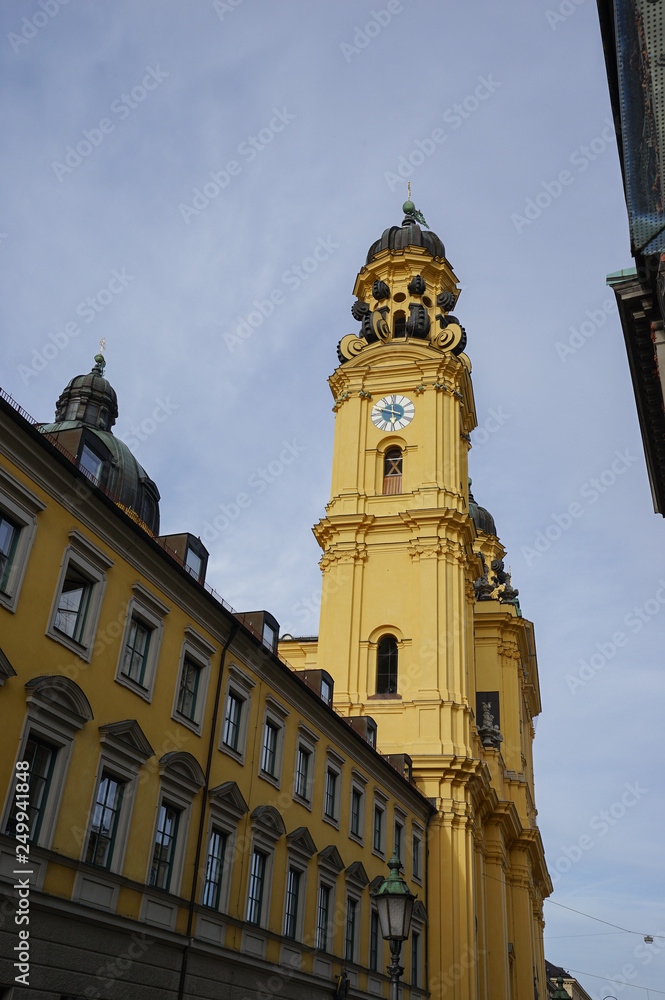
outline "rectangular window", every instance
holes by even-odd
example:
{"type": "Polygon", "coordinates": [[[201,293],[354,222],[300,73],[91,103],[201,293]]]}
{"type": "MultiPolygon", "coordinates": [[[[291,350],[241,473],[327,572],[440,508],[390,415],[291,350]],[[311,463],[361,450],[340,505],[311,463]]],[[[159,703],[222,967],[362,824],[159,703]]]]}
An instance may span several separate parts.
{"type": "Polygon", "coordinates": [[[261,765],[261,770],[274,777],[276,769],[276,760],[277,742],[279,730],[271,721],[267,720],[264,725],[261,765]]]}
{"type": "Polygon", "coordinates": [[[384,812],[382,808],[375,805],[374,810],[373,839],[373,849],[379,853],[383,853],[383,826],[384,812]]]}
{"type": "Polygon", "coordinates": [[[301,873],[293,868],[289,868],[287,878],[285,914],[285,925],[284,932],[285,936],[291,939],[295,939],[297,934],[297,927],[301,873]]]}
{"type": "Polygon", "coordinates": [[[218,909],[228,835],[220,830],[213,828],[210,836],[206,864],[203,897],[203,904],[218,909]]]}
{"type": "Polygon", "coordinates": [[[77,642],[81,644],[92,590],[92,583],[71,564],[66,573],[61,589],[54,621],[54,628],[77,642]]]}
{"type": "Polygon", "coordinates": [[[238,750],[239,740],[241,715],[243,703],[243,699],[234,693],[230,691],[227,698],[226,712],[224,724],[223,742],[234,750],[238,750]]]}
{"type": "Polygon", "coordinates": [[[100,482],[103,466],[103,459],[86,444],[84,443],[79,460],[79,466],[90,474],[90,475],[96,482],[100,482]]]}
{"type": "Polygon", "coordinates": [[[345,928],[345,937],[344,958],[348,961],[355,961],[355,939],[356,927],[357,901],[352,899],[347,899],[347,904],[345,928]]]}
{"type": "Polygon", "coordinates": [[[362,794],[357,788],[352,789],[351,810],[351,818],[350,827],[351,833],[360,837],[361,819],[362,794]]]}
{"type": "Polygon", "coordinates": [[[329,886],[321,884],[319,888],[317,907],[316,940],[316,947],[321,950],[327,951],[328,943],[328,934],[330,910],[331,890],[329,886]]]}
{"type": "Polygon", "coordinates": [[[411,985],[416,986],[420,986],[420,934],[416,931],[412,931],[411,938],[411,985]]]}
{"type": "Polygon", "coordinates": [[[373,971],[378,971],[379,965],[379,942],[383,940],[380,933],[379,918],[376,910],[372,910],[370,922],[370,939],[369,968],[373,971]]]}
{"type": "MultiPolygon", "coordinates": [[[[38,841],[41,826],[46,806],[57,753],[57,748],[31,735],[28,739],[22,758],[29,763],[29,770],[24,772],[29,788],[29,803],[26,810],[28,814],[29,839],[34,842],[38,841]]],[[[17,831],[16,826],[15,811],[13,808],[5,831],[11,836],[16,836],[17,831]]]]}
{"type": "Polygon", "coordinates": [[[414,834],[412,844],[412,876],[415,878],[421,878],[421,859],[422,841],[418,836],[414,834]]]}
{"type": "Polygon", "coordinates": [[[299,746],[297,750],[295,780],[295,793],[305,800],[308,800],[308,786],[309,766],[311,753],[304,748],[299,746]]]}
{"type": "Polygon", "coordinates": [[[395,821],[394,834],[394,848],[403,867],[404,862],[403,851],[403,836],[404,828],[402,823],[398,821],[395,821]]]}
{"type": "Polygon", "coordinates": [[[156,887],[168,890],[171,878],[179,820],[179,811],[167,803],[162,803],[159,812],[158,825],[154,848],[150,880],[150,885],[156,887]]]}
{"type": "Polygon", "coordinates": [[[10,573],[15,555],[18,540],[20,532],[20,526],[3,514],[0,514],[0,591],[6,592],[9,583],[10,573]]]}
{"type": "Polygon", "coordinates": [[[123,783],[106,772],[103,772],[97,795],[93,813],[92,824],[86,852],[86,861],[104,868],[109,868],[111,864],[114,845],[123,793],[123,783]]]}
{"type": "Polygon", "coordinates": [[[323,676],[321,679],[321,698],[328,706],[332,705],[333,688],[331,683],[323,676]]]}
{"type": "Polygon", "coordinates": [[[192,548],[188,546],[186,553],[185,565],[189,573],[199,580],[202,574],[203,562],[202,558],[198,553],[194,552],[192,548]]]}
{"type": "Polygon", "coordinates": [[[249,883],[246,921],[258,926],[261,922],[267,855],[255,849],[252,856],[249,883]]]}
{"type": "Polygon", "coordinates": [[[200,677],[202,668],[196,663],[189,658],[185,657],[182,668],[180,680],[180,685],[177,702],[177,711],[191,720],[195,719],[197,695],[198,691],[200,677]]]}
{"type": "Polygon", "coordinates": [[[326,772],[325,789],[325,804],[324,809],[325,815],[332,818],[336,818],[336,800],[337,784],[338,774],[329,768],[326,772]]]}
{"type": "Polygon", "coordinates": [[[131,620],[129,632],[125,648],[122,673],[133,680],[139,685],[144,686],[145,675],[152,629],[134,615],[131,620]]]}

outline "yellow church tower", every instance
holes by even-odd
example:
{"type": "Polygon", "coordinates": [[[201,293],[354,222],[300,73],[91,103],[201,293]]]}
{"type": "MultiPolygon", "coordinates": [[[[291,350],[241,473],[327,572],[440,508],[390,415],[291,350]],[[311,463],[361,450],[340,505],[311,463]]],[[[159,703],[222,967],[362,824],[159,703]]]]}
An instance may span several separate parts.
{"type": "MultiPolygon", "coordinates": [[[[532,762],[533,718],[541,711],[533,626],[522,617],[492,517],[469,494],[468,454],[476,417],[465,331],[451,311],[460,293],[443,245],[409,199],[401,226],[389,227],[371,247],[355,282],[352,314],[361,329],[342,338],[338,346],[339,365],[330,379],[336,420],[330,503],[313,531],[322,549],[323,584],[319,638],[285,638],[279,649],[297,670],[325,670],[334,680],[334,707],[361,729],[364,716],[376,723],[378,750],[400,764],[438,809],[427,830],[426,908],[430,994],[464,1000],[532,1000],[545,996],[542,901],[552,891],[536,822],[532,762]]],[[[406,869],[416,865],[416,843],[404,845],[397,819],[387,838],[397,846],[406,869]]],[[[374,806],[374,846],[381,853],[381,802],[374,806]]]]}

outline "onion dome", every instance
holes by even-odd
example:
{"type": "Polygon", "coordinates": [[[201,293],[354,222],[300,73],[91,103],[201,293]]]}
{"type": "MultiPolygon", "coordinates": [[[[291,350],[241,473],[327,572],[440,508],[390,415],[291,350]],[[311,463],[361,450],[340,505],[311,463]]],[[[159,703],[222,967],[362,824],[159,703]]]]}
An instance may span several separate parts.
{"type": "Polygon", "coordinates": [[[369,264],[376,255],[385,250],[401,250],[409,246],[422,247],[435,257],[445,257],[445,246],[438,236],[427,228],[424,232],[420,224],[426,225],[421,213],[417,211],[413,202],[409,200],[403,204],[403,210],[405,214],[401,227],[393,226],[385,230],[379,240],[372,244],[367,255],[366,264],[369,264]]]}
{"type": "MultiPolygon", "coordinates": [[[[472,518],[477,531],[481,531],[489,535],[497,536],[496,528],[494,520],[488,510],[478,505],[475,500],[469,488],[469,514],[472,518]]],[[[472,484],[469,479],[469,486],[472,484]]]]}
{"type": "Polygon", "coordinates": [[[159,490],[125,443],[113,435],[111,429],[118,415],[117,394],[104,375],[105,359],[100,353],[95,358],[95,364],[89,374],[77,376],[70,381],[58,399],[54,423],[37,425],[39,430],[53,439],[75,458],[77,465],[97,485],[105,489],[118,504],[134,514],[152,534],[159,534],[159,490]]]}

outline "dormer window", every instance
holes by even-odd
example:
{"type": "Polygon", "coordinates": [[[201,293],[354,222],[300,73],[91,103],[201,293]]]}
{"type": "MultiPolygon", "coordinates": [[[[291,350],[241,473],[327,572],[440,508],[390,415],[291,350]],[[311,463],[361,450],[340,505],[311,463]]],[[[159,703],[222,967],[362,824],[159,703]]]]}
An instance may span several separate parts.
{"type": "Polygon", "coordinates": [[[103,460],[89,445],[84,444],[81,451],[79,462],[80,467],[87,472],[99,483],[102,477],[103,460]]]}
{"type": "Polygon", "coordinates": [[[187,549],[185,563],[186,567],[190,574],[197,578],[200,578],[202,573],[203,561],[202,557],[189,546],[187,549]]]}

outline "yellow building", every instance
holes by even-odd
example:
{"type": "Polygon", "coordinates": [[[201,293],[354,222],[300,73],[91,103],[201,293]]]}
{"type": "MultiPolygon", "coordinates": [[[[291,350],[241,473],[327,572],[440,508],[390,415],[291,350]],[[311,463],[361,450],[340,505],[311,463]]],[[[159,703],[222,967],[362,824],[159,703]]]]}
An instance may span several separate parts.
{"type": "Polygon", "coordinates": [[[522,617],[491,516],[475,504],[468,491],[468,453],[476,416],[464,330],[450,312],[458,296],[457,282],[439,237],[421,228],[422,217],[408,201],[402,226],[391,226],[371,248],[355,282],[352,314],[362,324],[358,333],[345,335],[338,345],[339,366],[330,379],[336,416],[331,499],[314,532],[322,550],[323,587],[319,639],[288,637],[279,648],[294,667],[327,670],[335,680],[335,707],[350,719],[370,715],[379,723],[379,748],[386,753],[406,752],[413,762],[413,778],[438,809],[429,829],[429,988],[433,996],[526,1000],[545,995],[542,902],[551,889],[535,817],[532,760],[533,718],[541,711],[533,626],[522,617]]]}
{"type": "Polygon", "coordinates": [[[376,750],[376,725],[345,722],[332,708],[333,678],[319,670],[300,678],[276,653],[279,623],[266,611],[237,616],[204,582],[206,550],[191,533],[158,538],[158,489],[112,430],[118,406],[99,355],[91,373],[72,380],[58,400],[55,424],[34,425],[8,398],[0,398],[0,928],[0,998],[22,997],[25,985],[37,1000],[199,998],[331,997],[343,972],[352,996],[386,996],[388,951],[380,936],[372,892],[387,874],[386,861],[397,835],[406,883],[419,895],[406,965],[411,997],[426,995],[426,830],[435,809],[410,780],[408,757],[383,758],[376,750]]]}
{"type": "Polygon", "coordinates": [[[0,943],[0,1000],[14,1000],[26,984],[38,1000],[93,997],[108,1000],[310,998],[388,996],[388,949],[380,938],[374,896],[396,848],[408,888],[418,896],[409,940],[403,950],[403,999],[528,1000],[546,995],[541,902],[551,890],[536,822],[531,747],[540,704],[533,626],[522,617],[493,520],[469,493],[467,458],[476,419],[464,330],[451,312],[459,292],[441,240],[419,226],[419,212],[407,201],[404,220],[374,243],[356,281],[353,316],[362,326],[339,341],[339,366],[331,378],[336,423],[331,500],[315,532],[324,554],[320,636],[278,638],[279,624],[267,611],[238,615],[204,583],[208,551],[192,532],[159,537],[159,490],[112,430],[119,406],[99,355],[91,373],[72,379],[57,402],[55,423],[36,425],[0,394],[0,943]]]}

